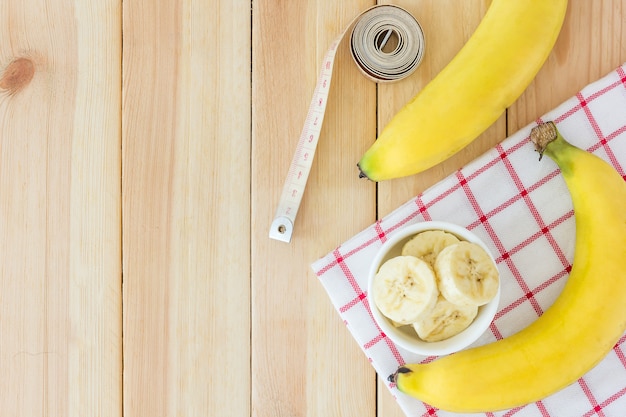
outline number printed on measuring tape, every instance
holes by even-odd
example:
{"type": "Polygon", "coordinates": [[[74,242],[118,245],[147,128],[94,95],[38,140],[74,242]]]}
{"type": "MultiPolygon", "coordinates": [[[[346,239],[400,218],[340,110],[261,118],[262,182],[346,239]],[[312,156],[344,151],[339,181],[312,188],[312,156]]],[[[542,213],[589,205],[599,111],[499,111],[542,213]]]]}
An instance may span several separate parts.
{"type": "Polygon", "coordinates": [[[421,62],[424,51],[424,37],[421,27],[415,18],[405,10],[399,7],[390,5],[378,5],[368,9],[356,17],[333,42],[326,53],[310,105],[282,191],[274,219],[270,227],[269,238],[285,242],[291,242],[296,217],[304,192],[321,132],[331,81],[336,52],[344,36],[350,31],[351,50],[353,59],[364,76],[375,82],[391,82],[404,78],[413,72],[421,62]],[[392,52],[384,52],[383,47],[393,33],[398,39],[398,45],[392,52]]]}

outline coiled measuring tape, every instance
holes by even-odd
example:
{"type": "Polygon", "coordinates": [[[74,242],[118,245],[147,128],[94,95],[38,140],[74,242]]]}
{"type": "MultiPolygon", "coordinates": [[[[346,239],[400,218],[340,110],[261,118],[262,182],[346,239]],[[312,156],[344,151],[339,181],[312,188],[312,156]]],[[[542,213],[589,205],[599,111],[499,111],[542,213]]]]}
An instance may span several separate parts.
{"type": "Polygon", "coordinates": [[[333,42],[326,53],[310,105],[284,185],[276,213],[269,232],[269,238],[290,243],[293,232],[295,220],[305,189],[319,138],[327,102],[336,52],[346,33],[350,32],[351,53],[354,61],[365,77],[377,83],[392,82],[405,78],[414,71],[421,62],[424,52],[424,35],[419,22],[409,13],[400,7],[389,5],[378,5],[368,9],[356,17],[333,42]],[[388,48],[389,39],[395,39],[395,46],[388,48]]]}

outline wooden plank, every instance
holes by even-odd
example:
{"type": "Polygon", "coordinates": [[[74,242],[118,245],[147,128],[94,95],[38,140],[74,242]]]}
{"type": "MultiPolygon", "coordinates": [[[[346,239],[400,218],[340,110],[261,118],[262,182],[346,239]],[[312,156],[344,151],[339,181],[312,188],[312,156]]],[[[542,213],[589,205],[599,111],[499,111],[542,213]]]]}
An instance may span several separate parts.
{"type": "Polygon", "coordinates": [[[375,373],[332,306],[327,295],[310,268],[310,263],[370,224],[375,220],[375,189],[373,184],[358,179],[357,160],[375,136],[375,85],[363,77],[352,63],[346,43],[341,44],[338,53],[325,121],[306,192],[296,220],[293,238],[289,244],[268,239],[268,232],[317,79],[323,56],[334,39],[356,15],[374,3],[361,0],[334,2],[277,2],[270,0],[253,1],[253,75],[252,212],[254,217],[252,247],[252,404],[254,417],[297,416],[375,416],[375,373]]]}
{"type": "Polygon", "coordinates": [[[121,341],[120,132],[121,7],[117,0],[93,2],[52,1],[43,8],[39,1],[7,0],[0,7],[0,372],[0,407],[4,416],[121,416],[121,341]]]}
{"type": "MultiPolygon", "coordinates": [[[[379,185],[379,216],[384,215],[413,196],[424,190],[485,151],[570,97],[587,84],[601,77],[622,63],[626,61],[626,49],[624,45],[626,26],[623,20],[626,0],[608,0],[600,2],[589,2],[582,0],[571,0],[563,29],[552,53],[532,84],[499,121],[467,148],[444,163],[421,174],[379,185]]],[[[449,60],[471,33],[484,13],[489,2],[463,2],[464,8],[454,7],[456,3],[452,1],[420,1],[405,5],[422,23],[427,37],[427,54],[421,68],[413,78],[417,89],[434,76],[449,60]]],[[[379,121],[388,120],[412,95],[407,91],[400,91],[402,84],[380,88],[379,121]],[[385,103],[392,103],[387,107],[383,107],[385,103]]],[[[378,416],[404,416],[392,397],[381,386],[378,405],[378,416]]]]}
{"type": "Polygon", "coordinates": [[[187,0],[147,1],[124,1],[123,162],[124,326],[124,415],[128,417],[145,416],[248,416],[250,412],[250,179],[250,1],[216,0],[201,2],[187,0]]]}
{"type": "MultiPolygon", "coordinates": [[[[421,65],[410,77],[397,83],[379,86],[379,105],[378,120],[380,129],[424,86],[446,65],[462,47],[478,25],[490,1],[478,0],[460,2],[455,0],[427,0],[407,1],[393,2],[404,8],[417,18],[424,32],[426,40],[425,56],[421,65]]],[[[382,182],[378,184],[378,216],[381,218],[490,148],[504,135],[505,121],[503,116],[490,128],[464,150],[438,165],[417,175],[382,182]]],[[[378,383],[378,416],[393,417],[405,416],[380,377],[378,383]]]]}

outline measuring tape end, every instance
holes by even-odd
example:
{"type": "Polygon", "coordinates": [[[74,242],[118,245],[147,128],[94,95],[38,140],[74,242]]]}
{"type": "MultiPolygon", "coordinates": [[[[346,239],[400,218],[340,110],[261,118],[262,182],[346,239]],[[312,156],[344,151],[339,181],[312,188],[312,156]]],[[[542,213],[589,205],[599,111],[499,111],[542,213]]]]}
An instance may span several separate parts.
{"type": "Polygon", "coordinates": [[[272,239],[284,242],[289,243],[291,239],[293,231],[293,222],[288,218],[283,216],[276,217],[272,223],[271,228],[268,236],[272,239]]]}

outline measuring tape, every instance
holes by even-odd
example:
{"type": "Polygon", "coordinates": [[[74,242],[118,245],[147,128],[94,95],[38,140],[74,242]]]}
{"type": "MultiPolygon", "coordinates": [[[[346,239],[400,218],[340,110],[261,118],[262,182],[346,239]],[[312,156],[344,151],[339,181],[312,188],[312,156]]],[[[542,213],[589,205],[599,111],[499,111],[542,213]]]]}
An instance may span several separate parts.
{"type": "Polygon", "coordinates": [[[336,52],[343,38],[351,30],[351,51],[353,59],[364,76],[377,83],[397,81],[411,74],[421,62],[424,51],[424,34],[418,22],[410,13],[400,7],[389,5],[379,5],[368,9],[356,17],[333,42],[326,53],[310,105],[284,185],[276,213],[269,232],[269,238],[290,243],[293,232],[295,220],[304,192],[319,138],[327,102],[336,52]],[[385,48],[391,39],[397,41],[393,48],[385,48]]]}

